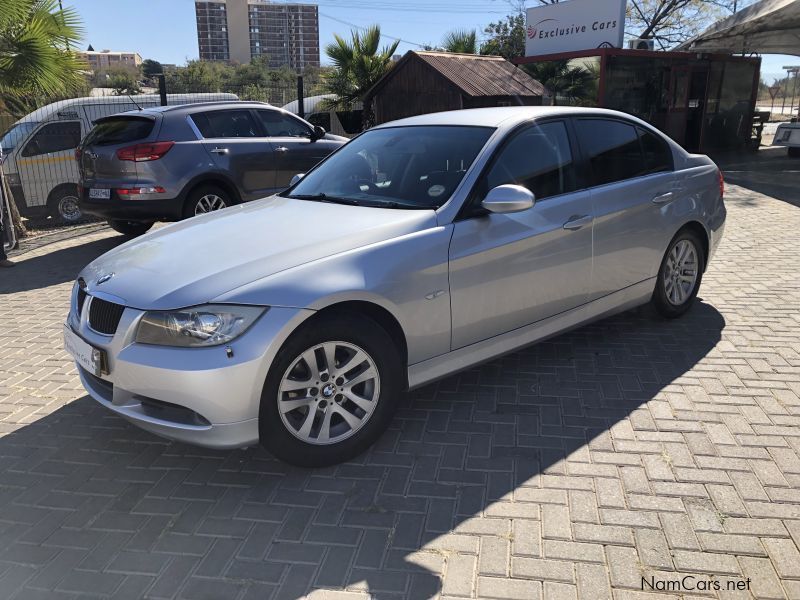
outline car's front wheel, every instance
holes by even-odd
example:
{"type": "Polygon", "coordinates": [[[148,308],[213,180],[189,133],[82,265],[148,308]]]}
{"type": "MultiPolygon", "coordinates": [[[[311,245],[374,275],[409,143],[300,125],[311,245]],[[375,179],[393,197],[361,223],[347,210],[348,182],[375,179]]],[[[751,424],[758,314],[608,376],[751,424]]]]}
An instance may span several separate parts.
{"type": "Polygon", "coordinates": [[[706,259],[703,249],[703,245],[697,235],[689,229],[684,229],[673,238],[663,259],[660,267],[652,300],[654,306],[661,315],[668,318],[675,318],[685,313],[692,305],[698,292],[701,282],[706,259]]]}
{"type": "Polygon", "coordinates": [[[109,220],[108,225],[115,231],[129,237],[136,237],[144,234],[153,226],[153,222],[142,222],[122,220],[109,220]]]}
{"type": "Polygon", "coordinates": [[[291,464],[307,467],[327,466],[349,460],[369,448],[388,427],[404,385],[402,360],[394,342],[382,327],[372,319],[349,313],[339,313],[321,317],[301,327],[281,348],[269,372],[262,395],[259,426],[261,443],[278,458],[291,464]]]}

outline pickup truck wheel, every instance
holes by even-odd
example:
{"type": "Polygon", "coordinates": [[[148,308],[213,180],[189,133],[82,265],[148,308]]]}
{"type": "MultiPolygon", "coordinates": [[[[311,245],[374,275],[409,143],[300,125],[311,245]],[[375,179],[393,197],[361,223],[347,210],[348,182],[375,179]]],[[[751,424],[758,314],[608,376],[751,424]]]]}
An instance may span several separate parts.
{"type": "Polygon", "coordinates": [[[77,190],[70,187],[64,187],[53,192],[48,200],[48,212],[52,217],[57,219],[64,223],[69,224],[75,223],[82,220],[84,216],[79,206],[79,202],[77,190]]]}
{"type": "Polygon", "coordinates": [[[322,467],[346,461],[360,454],[370,447],[386,429],[391,421],[403,386],[402,361],[395,345],[385,330],[371,319],[350,313],[338,313],[316,319],[293,334],[277,354],[266,380],[262,395],[259,426],[261,443],[278,458],[290,464],[306,467],[322,467]]]}
{"type": "Polygon", "coordinates": [[[678,233],[671,242],[664,256],[658,273],[656,285],[652,298],[652,302],[657,311],[666,318],[676,318],[688,311],[694,301],[700,286],[706,258],[703,252],[703,245],[694,232],[687,229],[678,233]]]}
{"type": "Polygon", "coordinates": [[[114,230],[126,236],[135,237],[142,235],[148,231],[153,225],[154,223],[119,220],[109,220],[108,225],[114,230]]]}

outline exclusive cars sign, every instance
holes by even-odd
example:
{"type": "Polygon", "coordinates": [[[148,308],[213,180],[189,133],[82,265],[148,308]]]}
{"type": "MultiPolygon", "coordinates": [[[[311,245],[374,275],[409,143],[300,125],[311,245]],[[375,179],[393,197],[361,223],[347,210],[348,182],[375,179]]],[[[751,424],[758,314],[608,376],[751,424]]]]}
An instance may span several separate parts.
{"type": "Polygon", "coordinates": [[[624,32],[626,0],[569,0],[554,4],[527,9],[526,56],[536,56],[606,47],[622,47],[624,32]]]}

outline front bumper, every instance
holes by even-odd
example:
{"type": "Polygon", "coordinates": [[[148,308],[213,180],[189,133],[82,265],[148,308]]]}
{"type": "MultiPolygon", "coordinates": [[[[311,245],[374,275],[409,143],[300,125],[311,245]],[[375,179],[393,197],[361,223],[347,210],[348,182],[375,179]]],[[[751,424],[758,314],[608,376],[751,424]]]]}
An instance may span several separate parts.
{"type": "Polygon", "coordinates": [[[88,298],[80,319],[75,318],[75,298],[69,320],[70,327],[92,346],[106,350],[109,374],[97,377],[78,366],[81,381],[90,396],[106,407],[139,427],[166,438],[212,448],[224,449],[248,446],[259,442],[258,419],[263,385],[275,354],[288,336],[312,311],[289,308],[270,308],[246,333],[227,345],[205,348],[176,348],[138,344],[134,342],[136,328],[144,312],[130,308],[125,309],[116,332],[113,336],[99,334],[88,327],[88,298]],[[226,351],[228,346],[234,352],[230,358],[226,351]]]}

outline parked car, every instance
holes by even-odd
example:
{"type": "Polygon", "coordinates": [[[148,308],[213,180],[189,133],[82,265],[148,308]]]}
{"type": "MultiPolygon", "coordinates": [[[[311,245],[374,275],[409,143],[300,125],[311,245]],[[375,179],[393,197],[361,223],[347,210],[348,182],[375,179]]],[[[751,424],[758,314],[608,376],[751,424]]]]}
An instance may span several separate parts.
{"type": "MultiPolygon", "coordinates": [[[[304,111],[306,120],[313,125],[321,126],[331,133],[349,138],[359,134],[363,129],[363,105],[359,102],[350,110],[334,110],[327,107],[324,101],[333,99],[337,96],[331,94],[304,97],[304,111]]],[[[299,114],[299,102],[295,100],[281,107],[294,114],[299,114]]]]}
{"type": "MultiPolygon", "coordinates": [[[[0,139],[2,154],[2,166],[21,214],[27,217],[50,216],[68,223],[78,221],[83,217],[78,206],[78,166],[74,159],[74,153],[82,138],[88,134],[95,120],[129,110],[159,106],[161,102],[160,95],[147,94],[131,96],[98,96],[78,98],[54,102],[34,111],[11,126],[0,139]]],[[[201,94],[168,94],[167,99],[168,105],[178,105],[219,100],[237,100],[237,95],[222,93],[201,94]]]]}
{"type": "Polygon", "coordinates": [[[76,152],[81,172],[81,211],[107,219],[113,229],[127,235],[139,235],[150,229],[155,221],[175,221],[270,195],[289,187],[293,175],[308,170],[347,141],[269,104],[257,102],[216,102],[180,107],[160,107],[101,118],[76,152]]]}
{"type": "Polygon", "coordinates": [[[388,426],[401,393],[581,324],[649,302],[665,317],[679,317],[693,305],[705,268],[722,238],[726,213],[721,172],[707,156],[690,154],[641,120],[610,110],[549,107],[515,107],[459,111],[419,116],[374,128],[354,139],[280,195],[167,227],[110,251],[84,268],[74,287],[70,313],[64,329],[66,347],[75,358],[84,387],[99,403],[143,428],[169,438],[221,449],[261,443],[280,459],[304,466],[328,465],[346,460],[367,449],[388,426]]]}
{"type": "Polygon", "coordinates": [[[788,155],[791,157],[800,157],[800,124],[795,119],[791,123],[781,123],[778,127],[775,134],[773,142],[773,146],[783,146],[788,148],[788,155]]]}

